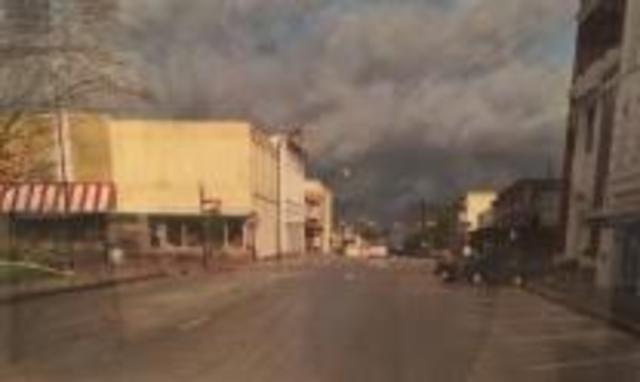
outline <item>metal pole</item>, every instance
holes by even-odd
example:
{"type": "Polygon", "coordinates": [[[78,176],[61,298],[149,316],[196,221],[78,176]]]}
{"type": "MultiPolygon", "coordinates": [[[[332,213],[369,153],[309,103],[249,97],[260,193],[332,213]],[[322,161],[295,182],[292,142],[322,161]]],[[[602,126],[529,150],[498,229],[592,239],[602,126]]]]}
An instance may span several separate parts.
{"type": "Polygon", "coordinates": [[[207,237],[208,233],[206,221],[206,215],[204,203],[205,193],[203,184],[199,182],[199,205],[201,220],[201,239],[203,268],[208,268],[207,249],[207,237]]]}
{"type": "MultiPolygon", "coordinates": [[[[68,115],[65,109],[66,103],[63,99],[65,90],[61,90],[59,80],[54,77],[52,85],[54,99],[53,104],[56,115],[56,136],[60,165],[60,170],[59,177],[62,183],[63,189],[63,200],[62,223],[65,224],[68,217],[70,200],[69,189],[69,180],[67,150],[65,136],[65,131],[68,131],[69,125],[69,120],[68,115]]],[[[53,31],[50,22],[48,25],[48,35],[49,53],[53,54],[53,31]]],[[[67,249],[71,250],[69,226],[67,225],[66,229],[63,228],[64,236],[63,241],[70,246],[67,249]]],[[[64,66],[64,62],[61,62],[60,75],[61,81],[66,82],[67,70],[64,66]]],[[[49,62],[51,72],[56,71],[55,60],[60,57],[53,56],[49,62]]],[[[70,267],[75,268],[73,256],[74,255],[70,254],[70,267]]],[[[67,36],[65,31],[64,35],[65,41],[67,36]]]]}
{"type": "Polygon", "coordinates": [[[276,230],[277,248],[277,257],[281,260],[283,253],[283,229],[282,229],[284,218],[283,216],[284,210],[282,175],[284,163],[283,162],[283,158],[285,154],[283,151],[288,149],[288,143],[286,140],[278,143],[277,151],[277,205],[276,203],[277,211],[277,226],[276,230]]]}

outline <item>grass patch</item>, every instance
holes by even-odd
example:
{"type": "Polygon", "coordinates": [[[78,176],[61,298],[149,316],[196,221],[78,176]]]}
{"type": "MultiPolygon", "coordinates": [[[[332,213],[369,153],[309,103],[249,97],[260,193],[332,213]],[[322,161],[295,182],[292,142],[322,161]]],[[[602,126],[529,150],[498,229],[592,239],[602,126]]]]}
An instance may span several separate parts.
{"type": "Polygon", "coordinates": [[[35,263],[25,262],[16,262],[0,260],[0,284],[13,283],[18,283],[51,279],[58,279],[71,277],[74,275],[69,272],[64,272],[35,263]]]}

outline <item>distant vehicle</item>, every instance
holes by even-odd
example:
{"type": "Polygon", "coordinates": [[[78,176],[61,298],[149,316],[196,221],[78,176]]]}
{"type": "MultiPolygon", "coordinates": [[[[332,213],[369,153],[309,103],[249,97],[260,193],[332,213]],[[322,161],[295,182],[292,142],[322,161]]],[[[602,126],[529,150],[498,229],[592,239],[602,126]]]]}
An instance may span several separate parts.
{"type": "Polygon", "coordinates": [[[389,249],[390,254],[396,256],[401,256],[405,254],[406,252],[403,247],[399,245],[394,245],[396,246],[391,246],[389,249]]]}
{"type": "Polygon", "coordinates": [[[498,284],[503,283],[507,276],[507,266],[506,262],[500,254],[493,254],[489,255],[485,254],[473,254],[465,259],[460,267],[461,277],[463,279],[474,284],[498,284]]]}
{"type": "Polygon", "coordinates": [[[446,282],[451,282],[456,280],[459,276],[459,260],[454,257],[450,252],[443,252],[436,256],[436,264],[434,270],[434,274],[439,277],[446,282]]]}
{"type": "Polygon", "coordinates": [[[544,268],[544,261],[534,257],[528,258],[507,252],[495,252],[488,254],[475,254],[465,259],[460,268],[461,278],[471,283],[476,284],[510,285],[521,286],[529,280],[542,272],[544,268]]]}

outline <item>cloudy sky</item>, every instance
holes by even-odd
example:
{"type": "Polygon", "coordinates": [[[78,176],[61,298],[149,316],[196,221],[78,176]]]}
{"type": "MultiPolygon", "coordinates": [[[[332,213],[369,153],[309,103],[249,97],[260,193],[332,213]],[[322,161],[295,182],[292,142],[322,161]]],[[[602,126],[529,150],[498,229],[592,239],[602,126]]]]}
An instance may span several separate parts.
{"type": "Polygon", "coordinates": [[[515,177],[544,175],[550,167],[557,168],[561,153],[574,32],[573,18],[578,0],[135,0],[126,0],[125,8],[128,24],[134,27],[131,41],[149,83],[159,99],[155,107],[175,117],[249,118],[273,126],[304,126],[315,170],[336,183],[353,214],[388,217],[404,210],[422,196],[433,201],[451,196],[465,187],[507,182],[515,177]],[[351,167],[353,175],[350,179],[340,179],[337,169],[351,167]]]}

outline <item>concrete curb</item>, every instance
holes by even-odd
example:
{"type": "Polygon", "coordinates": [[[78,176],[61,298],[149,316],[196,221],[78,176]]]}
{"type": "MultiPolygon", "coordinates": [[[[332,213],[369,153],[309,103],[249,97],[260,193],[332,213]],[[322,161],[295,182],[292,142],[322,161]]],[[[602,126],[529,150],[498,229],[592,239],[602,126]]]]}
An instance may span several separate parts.
{"type": "Polygon", "coordinates": [[[0,296],[0,305],[10,304],[28,301],[65,294],[80,293],[88,291],[110,288],[121,285],[129,285],[166,277],[165,273],[160,272],[146,275],[125,277],[86,283],[86,284],[52,288],[33,291],[23,291],[5,296],[0,296]]]}
{"type": "MultiPolygon", "coordinates": [[[[18,292],[4,296],[0,296],[0,305],[4,305],[39,299],[59,295],[85,292],[89,291],[114,287],[121,285],[129,285],[166,277],[172,277],[172,273],[166,270],[145,275],[124,277],[85,283],[86,284],[58,287],[32,291],[24,291],[18,292]]],[[[206,270],[199,269],[193,274],[193,269],[189,270],[184,269],[177,272],[175,276],[182,275],[192,275],[196,274],[207,275],[214,275],[224,273],[231,273],[236,272],[242,269],[257,269],[262,266],[286,265],[301,258],[295,258],[274,259],[270,261],[232,262],[219,264],[206,270]]]]}
{"type": "Polygon", "coordinates": [[[555,291],[548,287],[529,284],[524,289],[530,292],[552,302],[563,306],[579,314],[604,322],[613,327],[626,332],[636,337],[640,338],[640,322],[635,321],[627,317],[621,317],[611,312],[600,309],[595,304],[583,303],[578,303],[562,292],[555,291]]]}

